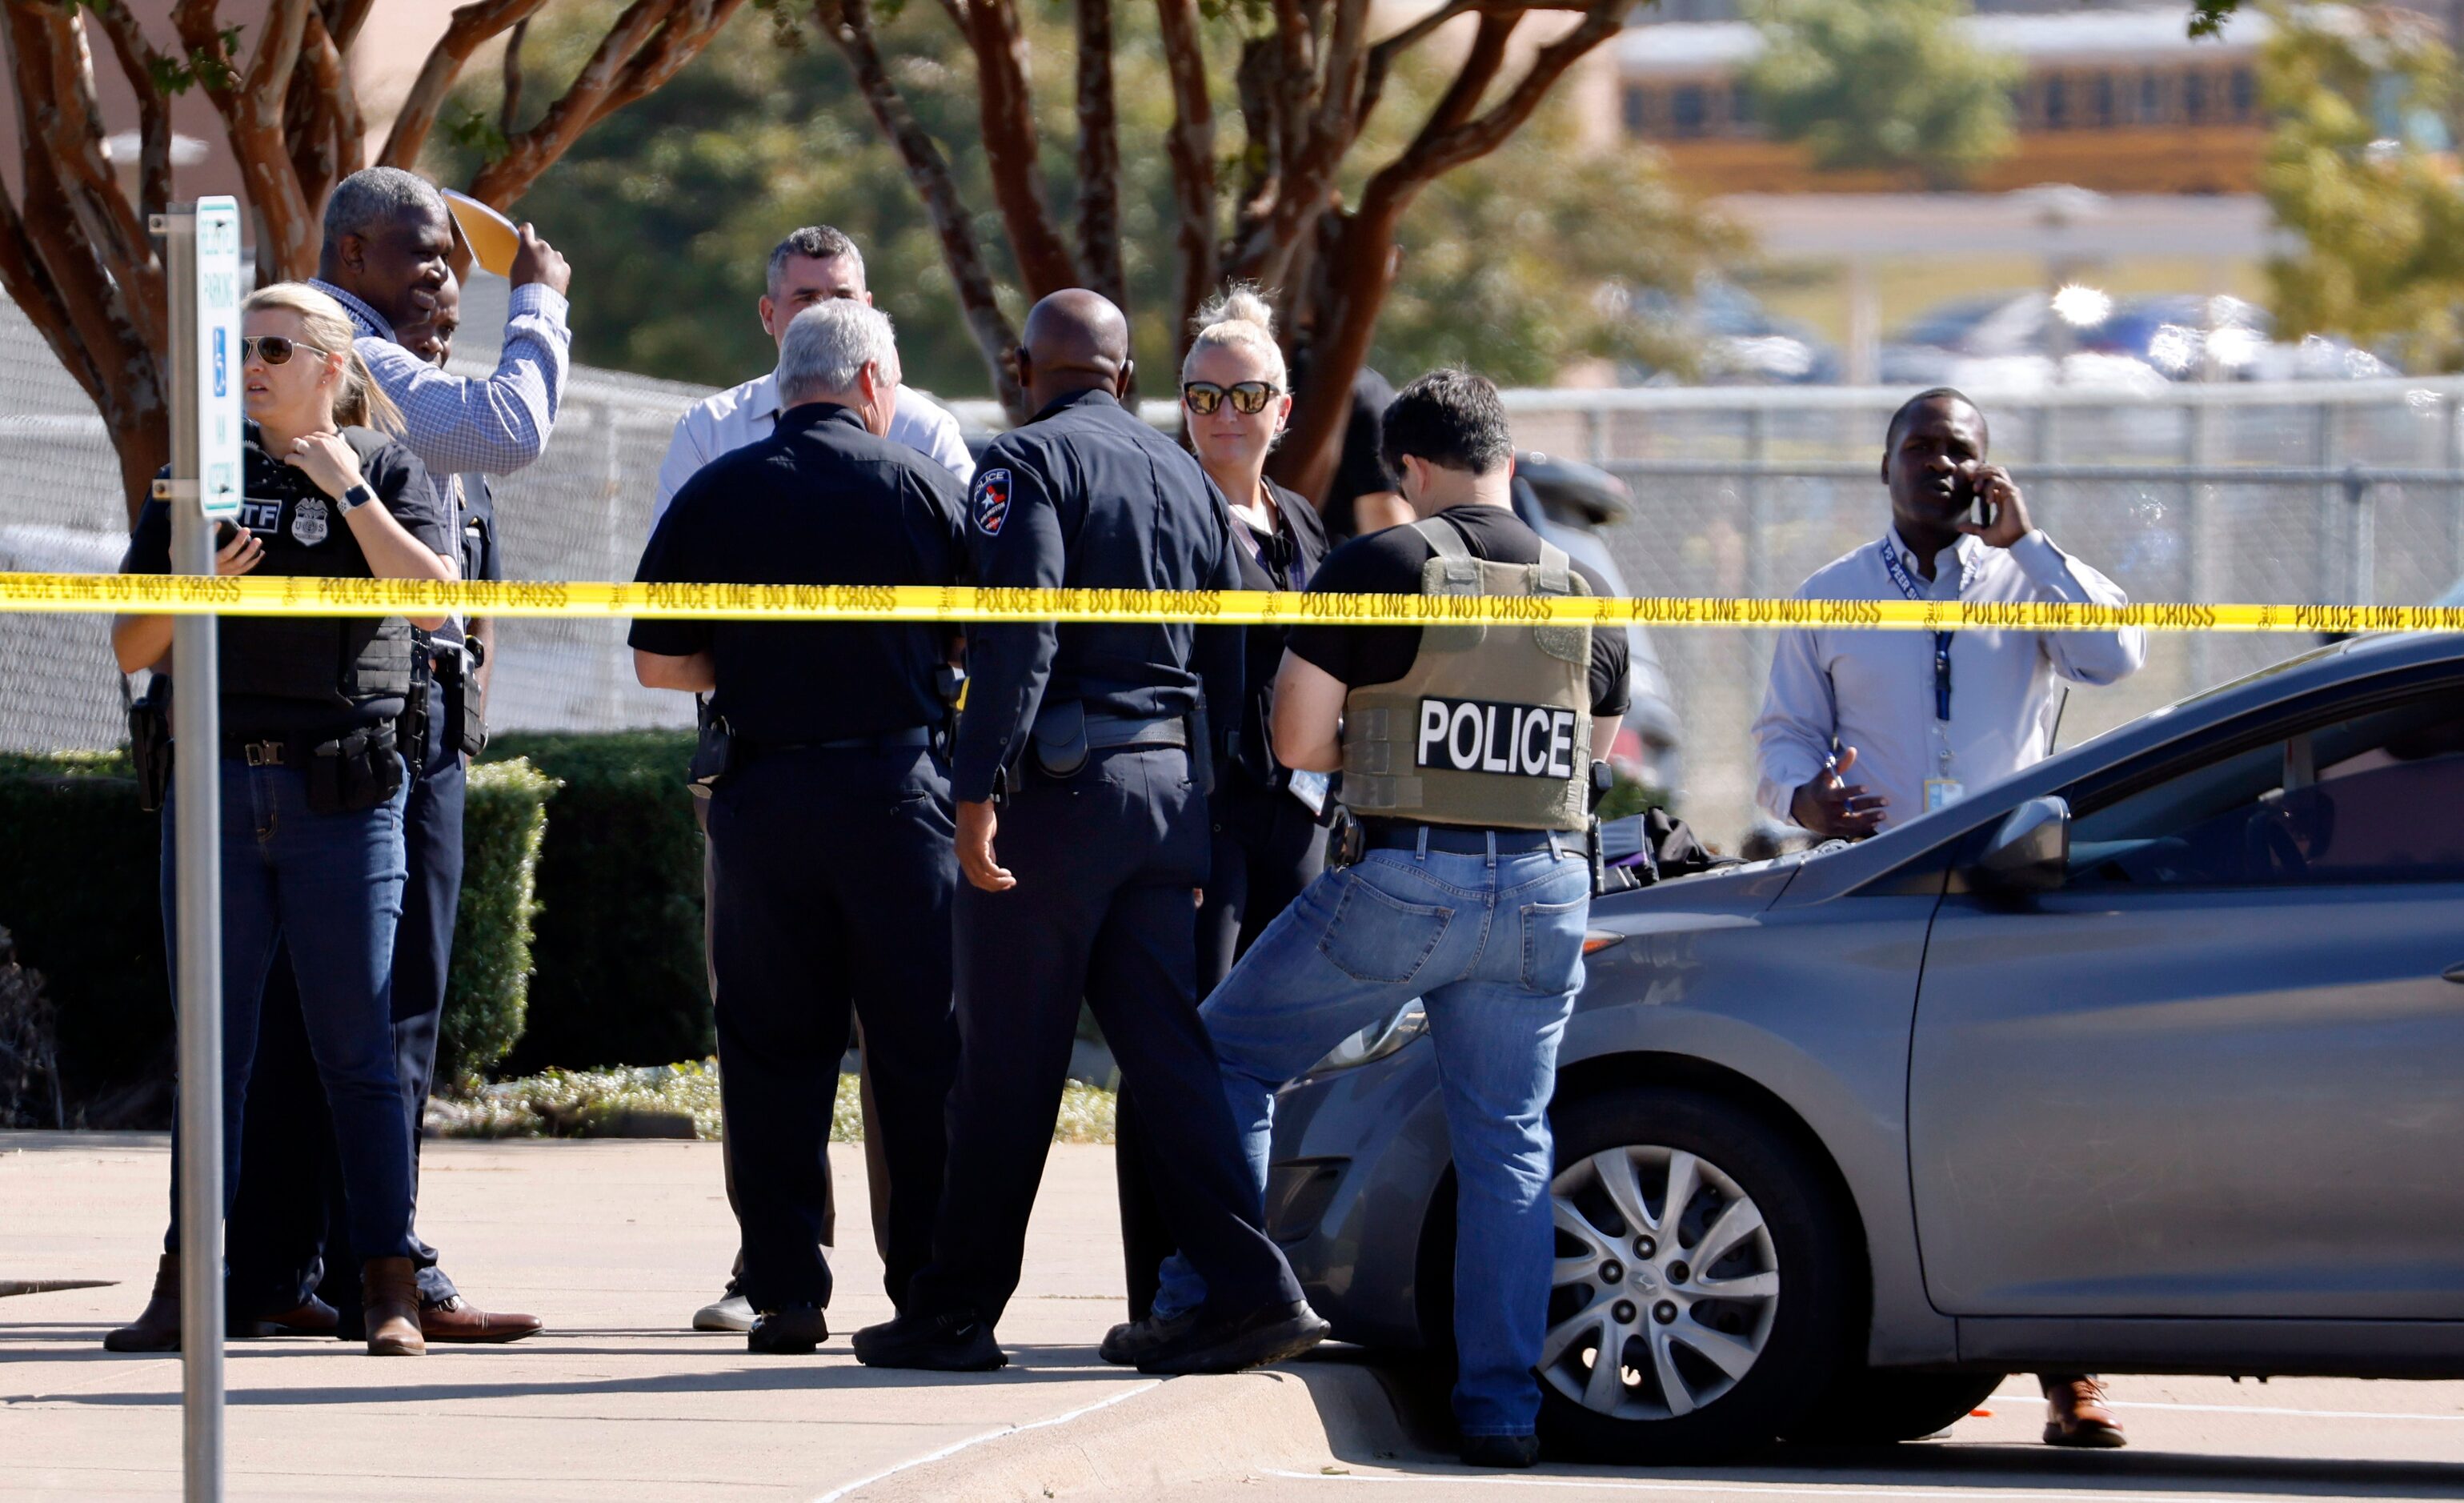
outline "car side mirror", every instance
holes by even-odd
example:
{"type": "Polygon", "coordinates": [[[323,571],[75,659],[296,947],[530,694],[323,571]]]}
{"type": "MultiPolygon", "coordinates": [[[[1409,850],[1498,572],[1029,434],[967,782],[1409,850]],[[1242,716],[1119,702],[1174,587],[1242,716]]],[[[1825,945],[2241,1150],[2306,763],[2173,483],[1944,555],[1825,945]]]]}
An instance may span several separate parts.
{"type": "Polygon", "coordinates": [[[2011,893],[2054,891],[2064,885],[2068,868],[2070,810],[2064,799],[2049,796],[2027,800],[2006,815],[1973,870],[1975,885],[1985,890],[2011,893]]]}

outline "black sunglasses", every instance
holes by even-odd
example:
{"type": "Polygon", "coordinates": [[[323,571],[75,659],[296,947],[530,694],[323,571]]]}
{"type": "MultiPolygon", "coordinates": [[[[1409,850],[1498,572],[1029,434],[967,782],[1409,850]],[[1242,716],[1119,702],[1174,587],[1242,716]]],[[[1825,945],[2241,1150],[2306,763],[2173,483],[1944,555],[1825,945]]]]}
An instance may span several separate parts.
{"type": "Polygon", "coordinates": [[[260,353],[267,365],[279,365],[288,364],[296,350],[305,350],[320,355],[332,353],[319,346],[279,336],[243,337],[239,343],[243,364],[260,353]]]}
{"type": "Polygon", "coordinates": [[[1245,415],[1254,415],[1264,410],[1281,391],[1274,384],[1261,381],[1243,381],[1226,387],[1210,383],[1199,382],[1183,383],[1182,399],[1192,411],[1199,415],[1213,415],[1227,396],[1236,411],[1245,415]]]}

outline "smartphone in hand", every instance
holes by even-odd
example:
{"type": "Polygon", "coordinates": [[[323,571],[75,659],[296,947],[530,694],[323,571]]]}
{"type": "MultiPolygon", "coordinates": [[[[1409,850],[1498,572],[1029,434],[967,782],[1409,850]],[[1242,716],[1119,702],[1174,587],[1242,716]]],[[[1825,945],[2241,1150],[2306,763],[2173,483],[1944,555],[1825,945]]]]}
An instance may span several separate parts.
{"type": "Polygon", "coordinates": [[[226,519],[215,520],[214,546],[217,551],[229,546],[237,535],[237,527],[233,522],[226,519]]]}
{"type": "Polygon", "coordinates": [[[1976,465],[1962,466],[1957,483],[1957,495],[1964,508],[1965,519],[1979,528],[1989,529],[1993,525],[1995,507],[1975,485],[1976,465]]]}

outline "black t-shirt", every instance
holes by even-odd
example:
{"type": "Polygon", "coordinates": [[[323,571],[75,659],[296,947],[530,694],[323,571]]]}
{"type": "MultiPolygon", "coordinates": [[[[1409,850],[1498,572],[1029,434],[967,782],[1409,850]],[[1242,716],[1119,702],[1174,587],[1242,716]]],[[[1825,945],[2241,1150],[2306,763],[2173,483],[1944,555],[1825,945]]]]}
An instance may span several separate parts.
{"type": "MultiPolygon", "coordinates": [[[[242,510],[238,521],[261,541],[265,553],[253,574],[277,577],[368,578],[373,574],[349,524],[305,472],[266,453],[257,424],[244,425],[242,510]]],[[[406,532],[443,557],[456,552],[456,538],[423,464],[407,447],[372,430],[345,427],[341,434],[359,457],[365,482],[406,532]]],[[[220,706],[225,739],[286,738],[296,733],[339,731],[397,717],[405,706],[399,696],[364,700],[337,723],[336,711],[310,701],[226,692],[220,706]]],[[[139,514],[120,573],[170,573],[170,516],[165,502],[148,499],[139,514]]],[[[244,649],[247,631],[228,629],[217,634],[224,682],[232,682],[231,654],[244,649]]],[[[341,622],[345,630],[365,626],[364,622],[341,622]]]]}
{"type": "MultiPolygon", "coordinates": [[[[1408,674],[1419,653],[1420,627],[1386,627],[1310,622],[1292,626],[1286,644],[1291,652],[1351,687],[1393,682],[1408,674]]],[[[1399,526],[1353,540],[1331,552],[1309,584],[1312,592],[1419,594],[1423,569],[1434,551],[1416,527],[1399,526]]],[[[1439,514],[1458,529],[1472,555],[1490,562],[1530,564],[1540,561],[1542,539],[1504,506],[1464,505],[1439,514]]],[[[1592,633],[1591,691],[1595,717],[1621,716],[1629,705],[1629,643],[1623,630],[1595,627],[1592,633]]],[[[1610,593],[1603,578],[1578,562],[1572,566],[1597,595],[1610,593]]]]}
{"type": "MultiPolygon", "coordinates": [[[[962,582],[966,572],[965,494],[950,472],[905,445],[875,436],[844,406],[806,403],[782,412],[773,435],[715,458],[679,490],[649,541],[635,578],[646,583],[939,586],[962,582]]],[[[640,618],[630,626],[629,645],[664,656],[714,653],[716,682],[712,707],[753,745],[853,740],[937,724],[945,712],[936,682],[952,629],[932,623],[730,621],[640,618]]]]}
{"type": "Polygon", "coordinates": [[[1351,405],[1338,464],[1329,491],[1325,518],[1327,531],[1335,542],[1343,542],[1360,532],[1354,502],[1363,495],[1397,491],[1398,483],[1382,459],[1382,418],[1385,410],[1397,393],[1381,374],[1365,366],[1355,376],[1351,395],[1351,405]]]}
{"type": "MultiPolygon", "coordinates": [[[[1233,524],[1243,590],[1304,590],[1330,551],[1326,532],[1313,507],[1297,493],[1267,480],[1266,487],[1275,503],[1278,521],[1273,537],[1263,536],[1235,511],[1233,524]]],[[[1274,679],[1281,662],[1288,627],[1252,626],[1244,630],[1245,702],[1235,766],[1262,787],[1272,784],[1274,765],[1270,750],[1274,679]]]]}

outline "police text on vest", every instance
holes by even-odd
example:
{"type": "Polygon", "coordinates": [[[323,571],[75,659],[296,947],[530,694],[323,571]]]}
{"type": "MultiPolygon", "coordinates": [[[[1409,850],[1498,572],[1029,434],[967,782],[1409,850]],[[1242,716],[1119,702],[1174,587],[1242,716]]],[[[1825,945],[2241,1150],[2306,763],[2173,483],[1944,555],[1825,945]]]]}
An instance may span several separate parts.
{"type": "Polygon", "coordinates": [[[1573,740],[1577,716],[1573,709],[1423,696],[1419,704],[1417,765],[1482,773],[1563,779],[1573,776],[1573,740]]]}

